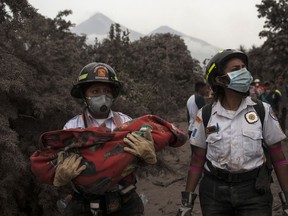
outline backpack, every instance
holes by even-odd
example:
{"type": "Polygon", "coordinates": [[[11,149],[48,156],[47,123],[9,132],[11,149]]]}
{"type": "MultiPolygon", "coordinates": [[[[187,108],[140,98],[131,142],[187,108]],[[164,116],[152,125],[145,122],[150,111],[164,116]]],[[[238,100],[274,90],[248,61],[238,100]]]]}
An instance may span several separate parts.
{"type": "MultiPolygon", "coordinates": [[[[263,125],[265,116],[265,109],[262,101],[258,99],[252,99],[252,101],[256,103],[253,107],[258,115],[259,116],[263,129],[263,125]]],[[[213,102],[210,103],[205,105],[202,109],[202,118],[205,129],[207,128],[207,125],[210,118],[211,117],[212,107],[213,102]]],[[[267,148],[262,140],[262,145],[266,159],[266,166],[267,166],[269,171],[272,172],[272,163],[270,155],[267,148]]]]}
{"type": "MultiPolygon", "coordinates": [[[[265,109],[263,104],[262,101],[261,101],[257,99],[251,99],[257,104],[253,106],[260,119],[263,128],[263,124],[265,116],[265,109]]],[[[213,102],[206,105],[202,108],[202,118],[205,129],[206,128],[209,120],[211,116],[212,108],[212,106],[213,102]]]]}

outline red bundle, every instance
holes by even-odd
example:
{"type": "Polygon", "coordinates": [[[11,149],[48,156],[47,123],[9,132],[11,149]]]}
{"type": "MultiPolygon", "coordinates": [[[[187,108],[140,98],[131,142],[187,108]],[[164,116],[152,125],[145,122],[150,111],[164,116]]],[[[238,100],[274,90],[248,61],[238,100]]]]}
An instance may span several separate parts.
{"type": "Polygon", "coordinates": [[[136,164],[138,160],[130,153],[124,152],[123,147],[127,146],[123,141],[127,134],[139,130],[144,127],[153,129],[151,133],[153,138],[156,152],[167,146],[178,147],[186,143],[187,136],[184,132],[177,128],[172,124],[157,116],[153,115],[146,115],[130,121],[123,124],[112,132],[107,132],[100,127],[94,128],[60,130],[48,132],[42,134],[39,141],[40,149],[32,154],[30,158],[33,172],[40,181],[45,183],[52,184],[56,168],[57,160],[57,153],[62,150],[69,155],[69,153],[77,153],[83,157],[81,165],[85,164],[87,168],[77,177],[72,181],[75,185],[88,191],[96,191],[100,192],[112,187],[125,177],[125,174],[130,167],[136,164]]]}

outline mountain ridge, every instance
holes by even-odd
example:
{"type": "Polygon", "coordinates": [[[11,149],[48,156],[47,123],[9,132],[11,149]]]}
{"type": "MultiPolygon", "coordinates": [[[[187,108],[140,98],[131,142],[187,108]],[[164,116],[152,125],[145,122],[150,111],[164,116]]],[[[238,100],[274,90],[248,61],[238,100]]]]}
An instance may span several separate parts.
{"type": "MultiPolygon", "coordinates": [[[[203,40],[187,35],[172,28],[166,25],[161,26],[152,31],[146,35],[124,26],[119,23],[121,27],[121,30],[125,31],[128,30],[129,32],[129,37],[131,41],[139,40],[142,37],[151,35],[156,34],[169,33],[179,35],[184,41],[193,58],[198,59],[201,64],[206,58],[209,58],[217,52],[219,48],[203,40]]],[[[89,18],[73,28],[71,31],[79,35],[85,34],[87,37],[87,43],[93,44],[96,37],[98,41],[100,41],[107,37],[110,30],[111,24],[117,23],[102,13],[98,12],[89,18]]]]}

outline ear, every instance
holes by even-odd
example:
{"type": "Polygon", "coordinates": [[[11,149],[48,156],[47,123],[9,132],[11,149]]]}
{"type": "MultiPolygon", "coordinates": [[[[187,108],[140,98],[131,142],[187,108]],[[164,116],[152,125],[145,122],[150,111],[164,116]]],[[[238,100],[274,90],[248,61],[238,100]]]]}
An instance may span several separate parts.
{"type": "Polygon", "coordinates": [[[229,77],[227,76],[217,76],[215,79],[216,82],[222,85],[226,85],[225,86],[229,84],[230,82],[229,77]]]}

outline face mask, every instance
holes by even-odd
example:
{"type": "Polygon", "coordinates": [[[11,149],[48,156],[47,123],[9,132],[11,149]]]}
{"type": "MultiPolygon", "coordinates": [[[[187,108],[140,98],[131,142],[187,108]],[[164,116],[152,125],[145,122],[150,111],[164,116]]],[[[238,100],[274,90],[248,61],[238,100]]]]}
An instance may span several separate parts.
{"type": "Polygon", "coordinates": [[[106,95],[102,95],[100,96],[86,97],[87,105],[89,109],[93,114],[98,115],[108,114],[112,105],[113,102],[113,98],[109,97],[106,95]]]}
{"type": "Polygon", "coordinates": [[[252,75],[251,74],[246,68],[242,68],[242,69],[228,73],[227,75],[230,79],[230,83],[228,84],[227,88],[234,90],[238,92],[245,93],[249,90],[250,84],[252,83],[253,79],[252,75]]]}

